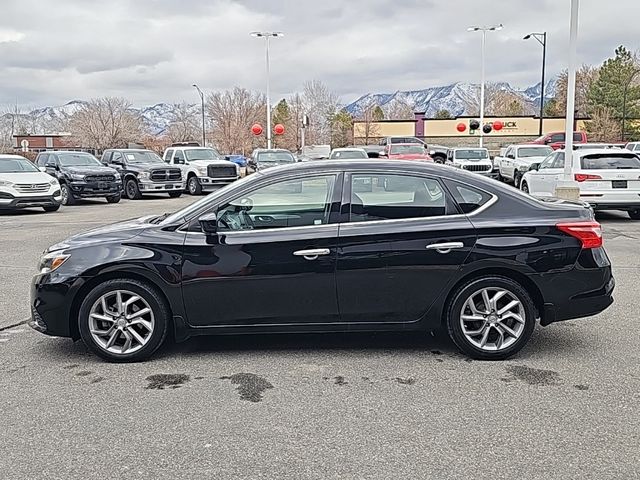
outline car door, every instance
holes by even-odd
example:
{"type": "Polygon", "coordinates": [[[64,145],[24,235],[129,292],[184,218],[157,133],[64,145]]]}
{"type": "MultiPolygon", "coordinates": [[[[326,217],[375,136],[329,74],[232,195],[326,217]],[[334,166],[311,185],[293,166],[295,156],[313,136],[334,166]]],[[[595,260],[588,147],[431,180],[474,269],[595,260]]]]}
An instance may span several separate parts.
{"type": "Polygon", "coordinates": [[[165,151],[163,158],[167,164],[168,163],[171,164],[172,162],[173,155],[174,151],[174,149],[169,149],[165,151]]]}
{"type": "Polygon", "coordinates": [[[555,160],[557,156],[556,152],[551,154],[541,162],[537,170],[529,170],[527,181],[530,195],[542,196],[546,195],[546,175],[555,160]]]}
{"type": "Polygon", "coordinates": [[[513,147],[509,147],[505,153],[504,157],[501,158],[501,173],[504,176],[508,178],[513,179],[513,174],[515,153],[515,149],[513,147]]]}
{"type": "Polygon", "coordinates": [[[352,327],[373,323],[405,323],[419,320],[446,290],[473,247],[476,238],[474,228],[466,216],[460,212],[441,180],[433,176],[373,170],[361,173],[347,174],[343,197],[343,222],[340,227],[336,278],[341,319],[352,327]]]}
{"type": "Polygon", "coordinates": [[[339,209],[342,185],[340,172],[308,174],[275,180],[268,178],[246,191],[225,199],[212,210],[217,216],[219,229],[215,238],[196,232],[187,233],[184,248],[182,274],[183,296],[189,324],[196,326],[238,325],[335,324],[339,329],[339,315],[337,302],[335,276],[339,209]]]}
{"type": "Polygon", "coordinates": [[[544,178],[542,182],[542,191],[545,196],[555,196],[556,187],[563,174],[564,170],[565,152],[557,152],[553,161],[545,166],[544,171],[544,178]]]}

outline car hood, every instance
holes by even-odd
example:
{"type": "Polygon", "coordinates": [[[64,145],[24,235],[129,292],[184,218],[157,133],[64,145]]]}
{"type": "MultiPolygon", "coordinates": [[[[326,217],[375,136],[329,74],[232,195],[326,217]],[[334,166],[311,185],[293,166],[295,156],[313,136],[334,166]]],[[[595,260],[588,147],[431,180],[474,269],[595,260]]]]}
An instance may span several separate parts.
{"type": "Polygon", "coordinates": [[[21,172],[19,173],[0,173],[0,179],[6,181],[13,183],[24,184],[47,183],[51,181],[53,177],[45,173],[41,172],[21,172]]]}
{"type": "Polygon", "coordinates": [[[72,249],[98,243],[107,243],[117,241],[125,241],[134,237],[146,229],[158,226],[149,222],[158,215],[148,215],[143,217],[128,220],[92,229],[72,236],[59,243],[53,245],[48,248],[46,253],[55,251],[72,249]]]}
{"type": "Polygon", "coordinates": [[[200,166],[205,166],[212,165],[216,166],[235,167],[236,163],[221,159],[219,160],[201,160],[189,161],[189,165],[200,166]]]}
{"type": "Polygon", "coordinates": [[[135,171],[144,171],[161,169],[164,170],[172,168],[177,168],[177,167],[159,162],[151,162],[147,163],[131,163],[127,164],[127,169],[135,171]]]}
{"type": "Polygon", "coordinates": [[[492,165],[491,159],[487,158],[485,159],[455,159],[454,161],[455,163],[464,164],[479,164],[492,165]]]}
{"type": "Polygon", "coordinates": [[[78,166],[64,167],[64,171],[73,174],[84,174],[82,175],[91,174],[115,174],[116,170],[110,167],[95,165],[97,166],[78,166]]]}

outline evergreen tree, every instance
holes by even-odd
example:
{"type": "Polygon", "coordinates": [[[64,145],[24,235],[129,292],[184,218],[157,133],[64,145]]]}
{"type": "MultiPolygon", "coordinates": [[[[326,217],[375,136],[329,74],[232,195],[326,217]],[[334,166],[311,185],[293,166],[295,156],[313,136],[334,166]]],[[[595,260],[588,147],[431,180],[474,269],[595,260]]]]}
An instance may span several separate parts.
{"type": "Polygon", "coordinates": [[[447,110],[445,109],[441,109],[436,112],[434,118],[437,119],[452,119],[453,117],[451,113],[447,110]]]}

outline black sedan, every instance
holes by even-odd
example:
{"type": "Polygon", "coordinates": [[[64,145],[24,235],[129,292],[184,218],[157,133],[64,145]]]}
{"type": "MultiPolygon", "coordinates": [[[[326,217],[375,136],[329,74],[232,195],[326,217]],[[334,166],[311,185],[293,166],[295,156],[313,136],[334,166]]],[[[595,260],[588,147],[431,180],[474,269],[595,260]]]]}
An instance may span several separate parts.
{"type": "Polygon", "coordinates": [[[31,289],[32,327],[49,335],[82,339],[96,354],[111,361],[135,361],[151,356],[171,331],[178,342],[195,335],[287,332],[432,331],[444,327],[458,347],[469,356],[480,359],[504,359],[518,352],[528,342],[537,320],[545,326],[558,321],[597,314],[611,305],[614,286],[610,263],[602,245],[601,229],[589,209],[577,204],[541,202],[498,182],[445,166],[401,161],[339,161],[303,163],[270,169],[234,183],[173,214],[130,221],[79,234],[46,250],[31,289]]]}

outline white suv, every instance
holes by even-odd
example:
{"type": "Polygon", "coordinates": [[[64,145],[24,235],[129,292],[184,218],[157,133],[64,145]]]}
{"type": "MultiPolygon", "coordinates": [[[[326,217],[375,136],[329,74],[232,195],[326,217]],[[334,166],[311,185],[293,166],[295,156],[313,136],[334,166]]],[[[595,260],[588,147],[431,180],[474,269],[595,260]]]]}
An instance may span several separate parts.
{"type": "Polygon", "coordinates": [[[216,149],[207,147],[185,146],[173,146],[164,152],[163,159],[168,163],[180,168],[184,179],[186,179],[186,191],[192,195],[199,195],[205,190],[211,190],[218,186],[231,183],[239,178],[240,172],[238,165],[233,162],[224,159],[216,149]]]}
{"type": "Polygon", "coordinates": [[[493,164],[490,158],[488,150],[485,148],[455,148],[448,150],[447,155],[446,164],[468,171],[491,177],[496,175],[493,171],[493,164]]]}
{"type": "Polygon", "coordinates": [[[41,171],[30,161],[23,157],[16,155],[0,155],[0,209],[17,209],[33,207],[41,207],[47,212],[53,212],[59,210],[62,199],[60,186],[57,179],[41,171]]]}
{"type": "MultiPolygon", "coordinates": [[[[640,220],[640,157],[635,153],[621,149],[610,149],[581,149],[573,152],[571,166],[573,178],[578,184],[580,189],[580,199],[590,204],[594,210],[614,210],[627,211],[631,219],[640,220]]],[[[534,196],[545,197],[554,197],[557,183],[563,179],[565,159],[565,150],[557,150],[539,164],[533,164],[531,168],[523,177],[520,188],[534,196]]]]}

